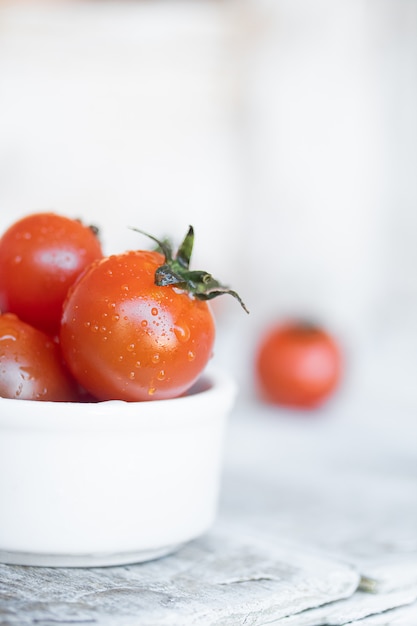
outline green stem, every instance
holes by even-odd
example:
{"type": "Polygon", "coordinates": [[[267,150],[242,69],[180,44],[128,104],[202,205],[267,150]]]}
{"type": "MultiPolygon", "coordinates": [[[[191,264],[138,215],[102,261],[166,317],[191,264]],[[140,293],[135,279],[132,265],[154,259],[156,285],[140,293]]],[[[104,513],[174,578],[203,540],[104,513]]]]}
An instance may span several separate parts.
{"type": "Polygon", "coordinates": [[[199,270],[190,270],[189,267],[194,244],[194,228],[190,226],[186,235],[174,256],[170,242],[159,240],[155,237],[141,230],[134,228],[131,229],[148,237],[156,243],[164,256],[164,263],[155,271],[155,284],[159,286],[175,285],[187,291],[197,299],[207,301],[224,294],[228,294],[235,298],[240,304],[246,313],[250,313],[237,292],[222,284],[207,272],[199,270]]]}

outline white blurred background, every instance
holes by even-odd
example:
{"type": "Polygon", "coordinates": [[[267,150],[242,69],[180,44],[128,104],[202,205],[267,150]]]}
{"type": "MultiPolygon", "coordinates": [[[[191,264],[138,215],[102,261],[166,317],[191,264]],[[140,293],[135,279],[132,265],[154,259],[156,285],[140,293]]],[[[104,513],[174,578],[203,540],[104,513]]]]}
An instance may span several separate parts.
{"type": "Polygon", "coordinates": [[[136,226],[160,236],[170,234],[179,241],[191,222],[197,231],[193,266],[206,269],[238,290],[252,312],[248,319],[231,299],[215,305],[219,316],[218,358],[238,370],[243,380],[250,382],[251,356],[258,334],[266,322],[291,314],[323,322],[339,337],[347,353],[347,393],[399,407],[417,408],[417,6],[416,0],[195,0],[24,2],[0,1],[0,226],[2,230],[22,215],[39,210],[54,210],[100,226],[107,253],[145,244],[127,226],[136,226]]]}

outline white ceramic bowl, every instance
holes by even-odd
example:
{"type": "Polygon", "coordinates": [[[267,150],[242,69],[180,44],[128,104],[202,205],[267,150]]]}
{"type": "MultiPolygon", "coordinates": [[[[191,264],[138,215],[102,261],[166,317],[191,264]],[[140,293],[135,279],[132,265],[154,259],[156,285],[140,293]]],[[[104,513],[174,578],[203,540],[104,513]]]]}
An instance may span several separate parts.
{"type": "Polygon", "coordinates": [[[215,519],[220,484],[223,434],[227,415],[233,404],[236,390],[234,383],[227,375],[214,371],[205,375],[187,396],[175,399],[134,403],[115,401],[82,404],[0,399],[0,562],[29,565],[64,566],[100,566],[144,561],[164,555],[206,531],[215,519]]]}

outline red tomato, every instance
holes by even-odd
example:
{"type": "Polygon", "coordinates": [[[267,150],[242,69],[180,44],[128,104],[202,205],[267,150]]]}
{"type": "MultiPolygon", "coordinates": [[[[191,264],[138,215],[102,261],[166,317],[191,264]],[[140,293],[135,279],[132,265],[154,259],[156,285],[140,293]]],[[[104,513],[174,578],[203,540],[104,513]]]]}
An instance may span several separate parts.
{"type": "Polygon", "coordinates": [[[83,387],[100,400],[119,399],[131,401],[169,398],[181,395],[196,381],[212,354],[215,332],[213,316],[207,303],[199,300],[174,284],[159,286],[155,284],[155,272],[164,262],[164,256],[158,252],[146,251],[132,251],[95,261],[70,290],[64,308],[60,336],[63,353],[70,370],[83,387]]]}
{"type": "Polygon", "coordinates": [[[322,403],[334,392],[341,378],[342,362],[341,352],[335,339],[323,329],[312,325],[295,322],[274,326],[266,333],[260,342],[255,365],[257,381],[261,392],[267,400],[273,403],[302,408],[312,408],[322,403]]]}
{"type": "Polygon", "coordinates": [[[174,257],[169,241],[161,242],[149,235],[161,251],[131,251],[94,262],[73,285],[64,304],[60,335],[63,354],[72,373],[82,386],[99,400],[116,399],[131,401],[166,399],[181,395],[187,391],[201,374],[212,354],[215,332],[213,315],[206,301],[225,293],[233,295],[247,311],[244,304],[236,292],[224,286],[206,272],[189,270],[189,266],[194,240],[194,232],[191,226],[174,257]]]}
{"type": "Polygon", "coordinates": [[[15,314],[7,313],[0,316],[0,396],[4,398],[11,398],[33,400],[68,401],[74,401],[79,399],[77,385],[64,366],[59,346],[54,340],[41,331],[23,322],[15,314]]]}
{"type": "Polygon", "coordinates": [[[0,310],[12,312],[26,322],[52,334],[58,332],[62,309],[62,305],[69,287],[83,270],[94,260],[103,256],[100,243],[94,230],[75,220],[52,213],[36,213],[23,218],[15,223],[5,232],[0,240],[0,310]]]}

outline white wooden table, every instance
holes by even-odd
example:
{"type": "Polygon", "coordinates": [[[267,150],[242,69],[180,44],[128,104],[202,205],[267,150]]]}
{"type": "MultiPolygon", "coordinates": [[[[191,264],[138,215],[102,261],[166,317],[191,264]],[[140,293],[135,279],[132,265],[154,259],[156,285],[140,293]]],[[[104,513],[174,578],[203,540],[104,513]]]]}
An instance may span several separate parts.
{"type": "Polygon", "coordinates": [[[380,407],[339,403],[311,416],[264,407],[253,399],[241,397],[231,418],[225,445],[225,465],[218,521],[207,535],[189,543],[172,556],[146,564],[96,569],[50,569],[0,565],[0,625],[51,625],[59,623],[129,626],[190,625],[248,625],[274,624],[308,626],[341,625],[411,625],[417,623],[417,486],[416,419],[380,407]]]}

